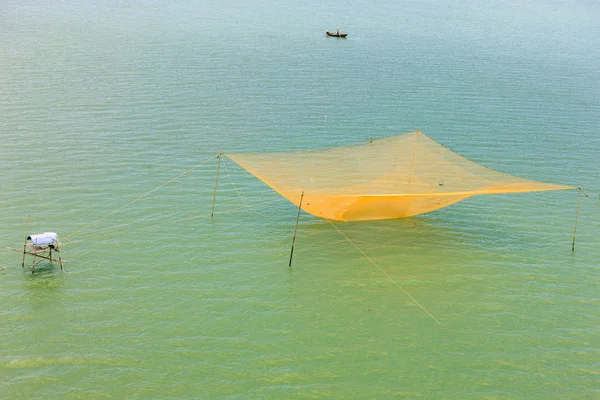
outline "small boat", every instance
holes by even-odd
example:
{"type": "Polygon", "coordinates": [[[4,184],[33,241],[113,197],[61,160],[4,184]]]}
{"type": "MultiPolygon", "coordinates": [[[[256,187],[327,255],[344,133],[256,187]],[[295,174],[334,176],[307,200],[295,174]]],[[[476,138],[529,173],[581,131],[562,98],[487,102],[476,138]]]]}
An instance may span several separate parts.
{"type": "Polygon", "coordinates": [[[339,29],[338,27],[336,32],[331,32],[327,30],[325,32],[327,36],[343,38],[346,38],[348,34],[344,33],[340,33],[339,29]]]}

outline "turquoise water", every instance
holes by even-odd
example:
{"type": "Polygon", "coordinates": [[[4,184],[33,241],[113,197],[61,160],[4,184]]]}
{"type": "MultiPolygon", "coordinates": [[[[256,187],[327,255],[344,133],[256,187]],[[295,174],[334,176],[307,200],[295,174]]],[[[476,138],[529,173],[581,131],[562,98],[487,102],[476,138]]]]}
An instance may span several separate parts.
{"type": "Polygon", "coordinates": [[[21,247],[24,232],[57,231],[64,244],[65,273],[57,265],[41,264],[35,275],[20,266],[20,254],[5,250],[0,253],[0,399],[201,398],[391,398],[590,399],[600,397],[599,311],[600,151],[600,49],[600,9],[587,1],[502,3],[412,1],[402,4],[242,1],[156,2],[2,2],[0,12],[0,246],[21,247]],[[221,165],[215,219],[210,219],[216,164],[216,158],[116,213],[107,215],[217,153],[295,150],[355,143],[418,129],[471,160],[510,174],[560,184],[581,185],[597,198],[582,199],[575,254],[571,250],[577,191],[475,197],[436,212],[403,220],[335,225],[432,315],[428,315],[328,223],[302,213],[292,269],[286,268],[297,209],[226,158],[221,165]],[[325,29],[349,32],[347,41],[324,37],[325,29]]]}

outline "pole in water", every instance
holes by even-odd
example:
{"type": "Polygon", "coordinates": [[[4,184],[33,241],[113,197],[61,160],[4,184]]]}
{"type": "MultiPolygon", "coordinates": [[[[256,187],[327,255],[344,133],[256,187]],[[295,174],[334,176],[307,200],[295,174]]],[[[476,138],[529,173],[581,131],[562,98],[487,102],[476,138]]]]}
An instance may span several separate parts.
{"type": "Polygon", "coordinates": [[[59,261],[61,267],[61,271],[63,271],[64,270],[63,265],[62,258],[60,252],[60,250],[58,245],[57,243],[56,250],[59,256],[58,262],[59,261]]]}
{"type": "Polygon", "coordinates": [[[22,266],[24,269],[24,264],[26,248],[28,233],[28,225],[30,216],[28,215],[27,219],[26,220],[26,233],[24,241],[23,253],[22,258],[22,266]]]}
{"type": "Polygon", "coordinates": [[[574,232],[572,244],[572,252],[574,252],[576,237],[576,233],[578,220],[578,216],[580,205],[580,201],[582,188],[580,187],[578,187],[578,196],[576,212],[576,218],[574,228],[574,232]]]}
{"type": "Polygon", "coordinates": [[[298,208],[298,210],[296,222],[293,237],[291,251],[290,255],[289,266],[291,268],[295,241],[296,237],[297,230],[301,208],[304,192],[302,192],[298,208]]]}
{"type": "Polygon", "coordinates": [[[221,159],[223,153],[221,152],[220,152],[217,157],[218,159],[218,164],[216,174],[216,180],[214,190],[213,204],[212,205],[211,218],[213,218],[216,199],[216,195],[218,182],[218,178],[220,165],[221,159]]]}

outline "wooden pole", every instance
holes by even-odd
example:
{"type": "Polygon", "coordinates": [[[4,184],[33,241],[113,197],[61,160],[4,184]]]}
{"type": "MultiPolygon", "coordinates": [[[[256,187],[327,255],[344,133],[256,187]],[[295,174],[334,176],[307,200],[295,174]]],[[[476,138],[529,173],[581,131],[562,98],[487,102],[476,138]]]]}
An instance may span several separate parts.
{"type": "Polygon", "coordinates": [[[576,218],[574,228],[574,232],[572,244],[572,252],[574,252],[576,237],[576,233],[578,220],[578,216],[580,205],[581,192],[582,190],[580,186],[578,189],[578,198],[576,212],[576,218]]]}
{"type": "Polygon", "coordinates": [[[291,249],[289,264],[290,269],[292,265],[292,260],[295,242],[300,213],[304,194],[304,192],[302,192],[299,204],[298,209],[297,217],[294,231],[292,244],[291,249]]]}
{"type": "Polygon", "coordinates": [[[28,230],[29,214],[26,220],[26,233],[24,241],[23,255],[22,258],[22,268],[24,268],[24,263],[26,247],[27,240],[28,234],[28,230]]]}
{"type": "Polygon", "coordinates": [[[212,217],[213,219],[215,206],[217,189],[218,182],[218,178],[220,165],[222,154],[222,152],[221,151],[217,157],[218,159],[218,164],[216,174],[216,180],[214,190],[213,205],[212,203],[211,219],[212,217]]]}
{"type": "Polygon", "coordinates": [[[22,268],[24,268],[24,263],[26,251],[26,247],[27,235],[25,237],[23,250],[22,261],[22,268]]]}
{"type": "MultiPolygon", "coordinates": [[[[55,261],[59,262],[60,261],[65,261],[60,259],[51,258],[46,255],[40,255],[39,253],[29,252],[25,253],[29,255],[35,256],[38,258],[47,260],[51,261],[55,261]]],[[[21,252],[18,250],[14,250],[19,252],[21,252]]],[[[15,249],[10,249],[13,250],[15,249]]],[[[40,262],[39,260],[38,262],[40,262]]]]}
{"type": "Polygon", "coordinates": [[[61,267],[61,271],[65,270],[63,268],[62,258],[60,252],[60,250],[58,244],[56,246],[56,250],[59,256],[58,259],[59,262],[61,267]]]}

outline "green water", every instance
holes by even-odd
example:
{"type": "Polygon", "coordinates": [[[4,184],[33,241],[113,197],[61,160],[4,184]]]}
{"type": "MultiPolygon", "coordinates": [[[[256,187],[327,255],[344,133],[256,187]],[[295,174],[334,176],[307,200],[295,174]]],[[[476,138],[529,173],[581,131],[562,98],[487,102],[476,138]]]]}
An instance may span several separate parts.
{"type": "Polygon", "coordinates": [[[464,3],[415,1],[406,3],[253,1],[85,2],[7,1],[0,8],[0,246],[20,247],[27,227],[30,233],[57,231],[64,244],[65,272],[57,265],[41,264],[34,275],[22,267],[19,253],[0,251],[0,396],[2,399],[204,398],[306,398],[591,399],[600,397],[599,270],[600,200],[582,198],[575,254],[571,250],[577,191],[477,197],[417,218],[335,225],[416,301],[412,300],[327,222],[302,213],[292,269],[286,268],[297,209],[226,158],[221,166],[215,218],[210,220],[216,158],[113,215],[108,214],[221,151],[228,152],[277,151],[337,146],[419,129],[451,149],[491,168],[530,179],[581,186],[597,197],[600,190],[600,50],[600,11],[593,1],[464,3]],[[324,37],[324,31],[338,26],[351,35],[345,40],[324,37]]]}

